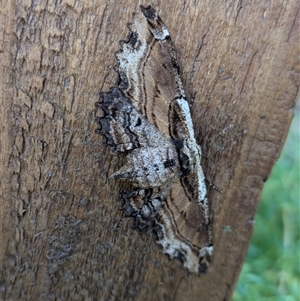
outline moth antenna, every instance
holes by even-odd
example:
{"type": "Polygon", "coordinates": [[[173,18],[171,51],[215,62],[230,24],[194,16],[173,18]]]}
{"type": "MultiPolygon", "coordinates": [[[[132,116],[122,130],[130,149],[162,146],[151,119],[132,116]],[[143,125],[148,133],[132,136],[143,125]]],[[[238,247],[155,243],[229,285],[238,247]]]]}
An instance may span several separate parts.
{"type": "Polygon", "coordinates": [[[222,190],[218,188],[218,187],[213,184],[215,183],[213,183],[207,178],[205,178],[205,180],[210,187],[211,187],[216,191],[220,193],[222,193],[222,190]]]}
{"type": "Polygon", "coordinates": [[[122,219],[124,214],[123,210],[119,219],[116,223],[113,228],[115,229],[113,230],[118,230],[122,228],[122,219]]]}

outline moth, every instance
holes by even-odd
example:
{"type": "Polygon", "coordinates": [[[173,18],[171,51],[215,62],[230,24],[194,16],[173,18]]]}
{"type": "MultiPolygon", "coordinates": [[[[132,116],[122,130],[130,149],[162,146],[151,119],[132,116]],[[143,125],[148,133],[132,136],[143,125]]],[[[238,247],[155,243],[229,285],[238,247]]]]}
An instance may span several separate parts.
{"type": "Polygon", "coordinates": [[[96,131],[106,137],[106,143],[114,154],[125,154],[127,163],[110,177],[131,182],[133,189],[120,193],[124,215],[133,217],[135,227],[142,232],[154,230],[157,237],[157,243],[162,246],[163,253],[180,260],[189,271],[198,274],[205,273],[210,263],[213,250],[212,241],[212,227],[210,222],[208,201],[204,174],[200,164],[201,150],[194,137],[194,130],[189,105],[186,99],[174,48],[167,28],[151,6],[140,6],[140,12],[134,13],[132,22],[128,24],[129,32],[127,40],[120,41],[120,50],[115,53],[116,63],[117,83],[107,92],[101,92],[96,107],[102,111],[102,116],[95,118],[100,127],[96,131]]]}

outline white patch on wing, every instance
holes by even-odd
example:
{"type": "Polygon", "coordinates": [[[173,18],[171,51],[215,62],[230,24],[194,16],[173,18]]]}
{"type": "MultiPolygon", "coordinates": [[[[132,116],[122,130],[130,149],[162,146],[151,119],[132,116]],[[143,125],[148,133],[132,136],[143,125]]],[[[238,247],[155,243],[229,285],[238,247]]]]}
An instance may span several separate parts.
{"type": "MultiPolygon", "coordinates": [[[[125,44],[123,46],[123,50],[122,54],[118,53],[116,53],[116,57],[118,58],[119,66],[120,69],[124,71],[127,75],[127,76],[132,78],[133,82],[139,82],[139,74],[137,71],[138,67],[137,69],[138,64],[143,57],[144,57],[146,50],[146,44],[142,43],[137,51],[137,49],[133,49],[129,45],[125,44]]],[[[130,88],[133,88],[137,99],[139,98],[139,87],[137,87],[130,85],[130,88]]]]}
{"type": "Polygon", "coordinates": [[[162,40],[166,39],[169,35],[169,32],[166,27],[165,28],[163,25],[162,30],[152,30],[152,32],[154,36],[157,40],[162,40]]]}
{"type": "Polygon", "coordinates": [[[184,117],[184,122],[185,122],[188,129],[190,139],[194,139],[194,130],[192,121],[190,111],[189,105],[185,99],[184,98],[180,98],[176,100],[174,100],[178,103],[182,110],[183,114],[185,118],[184,117]]]}
{"type": "Polygon", "coordinates": [[[162,219],[164,222],[164,224],[160,224],[164,233],[164,235],[163,239],[158,240],[157,243],[161,245],[163,248],[163,252],[167,254],[172,258],[176,257],[178,256],[178,252],[182,253],[185,257],[186,259],[184,262],[184,266],[190,271],[196,273],[198,273],[198,269],[199,259],[192,251],[189,245],[188,245],[182,241],[178,240],[175,236],[172,230],[171,224],[170,224],[166,215],[162,214],[162,219]]]}

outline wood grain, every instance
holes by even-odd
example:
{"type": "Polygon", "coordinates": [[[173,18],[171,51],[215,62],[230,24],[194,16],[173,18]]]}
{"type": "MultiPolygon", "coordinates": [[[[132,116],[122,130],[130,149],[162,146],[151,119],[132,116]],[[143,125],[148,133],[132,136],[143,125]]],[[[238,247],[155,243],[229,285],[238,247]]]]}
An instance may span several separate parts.
{"type": "Polygon", "coordinates": [[[108,175],[122,166],[122,158],[114,159],[94,131],[94,104],[100,90],[107,90],[114,82],[114,52],[119,48],[118,41],[126,38],[128,29],[125,25],[138,8],[137,1],[68,1],[58,2],[37,1],[7,2],[1,11],[3,29],[1,45],[2,79],[1,108],[1,230],[2,298],[8,300],[198,300],[230,300],[248,247],[261,190],[281,150],[293,115],[292,111],[299,93],[299,63],[298,59],[299,21],[299,4],[296,0],[271,2],[267,1],[242,2],[198,1],[187,2],[157,1],[151,3],[169,28],[180,61],[186,94],[192,105],[192,112],[197,140],[202,147],[204,171],[209,180],[222,190],[222,194],[211,189],[208,196],[212,203],[214,235],[214,256],[208,273],[202,277],[187,274],[179,262],[171,261],[161,254],[151,235],[140,235],[131,229],[131,221],[121,217],[115,198],[122,187],[116,182],[108,179],[108,175]]]}

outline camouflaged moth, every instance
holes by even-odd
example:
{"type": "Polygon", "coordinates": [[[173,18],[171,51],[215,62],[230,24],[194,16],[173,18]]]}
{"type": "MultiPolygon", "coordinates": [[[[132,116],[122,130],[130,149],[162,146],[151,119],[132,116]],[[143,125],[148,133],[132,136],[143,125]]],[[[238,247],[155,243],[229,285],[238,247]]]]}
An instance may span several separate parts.
{"type": "Polygon", "coordinates": [[[114,154],[122,153],[126,155],[127,163],[118,171],[111,176],[116,179],[126,180],[132,183],[132,190],[121,192],[124,214],[133,217],[135,227],[142,231],[154,230],[157,235],[157,243],[161,245],[164,253],[173,258],[178,258],[189,271],[202,274],[207,270],[213,250],[211,228],[205,178],[200,164],[201,150],[195,139],[189,105],[186,99],[173,45],[168,30],[153,8],[140,6],[140,12],[133,14],[133,19],[129,26],[128,40],[120,42],[121,48],[116,54],[116,69],[118,77],[116,85],[107,92],[101,92],[100,101],[96,103],[96,107],[101,109],[104,114],[96,119],[100,127],[97,131],[106,137],[106,142],[114,154]]]}

